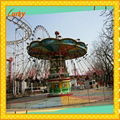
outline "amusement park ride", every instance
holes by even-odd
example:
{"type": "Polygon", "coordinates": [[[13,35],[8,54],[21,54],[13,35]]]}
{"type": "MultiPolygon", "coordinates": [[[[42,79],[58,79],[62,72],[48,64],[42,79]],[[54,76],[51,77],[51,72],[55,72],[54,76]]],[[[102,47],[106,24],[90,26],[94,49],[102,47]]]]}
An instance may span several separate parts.
{"type": "MultiPolygon", "coordinates": [[[[57,31],[55,32],[56,38],[51,38],[49,34],[45,28],[39,24],[32,32],[31,27],[29,27],[26,23],[24,19],[16,18],[18,17],[7,16],[7,18],[8,22],[12,22],[16,26],[15,31],[15,36],[16,36],[14,41],[7,41],[7,57],[12,57],[12,62],[8,61],[12,67],[9,68],[10,72],[8,72],[9,76],[11,76],[8,81],[12,81],[13,87],[13,93],[14,95],[19,94],[23,94],[25,90],[25,89],[30,87],[32,91],[34,87],[35,81],[36,83],[37,84],[42,82],[40,81],[46,79],[47,83],[47,86],[49,89],[50,96],[54,96],[70,94],[71,88],[70,78],[69,73],[69,66],[71,70],[70,64],[71,64],[75,67],[78,62],[78,66],[79,67],[81,63],[79,63],[82,60],[78,59],[83,56],[87,53],[87,45],[83,42],[77,39],[67,38],[61,38],[61,37],[57,31]],[[21,30],[25,33],[20,33],[22,34],[18,37],[21,39],[16,39],[18,38],[16,34],[20,32],[18,31],[21,30]],[[75,64],[75,60],[77,61],[75,64]],[[11,49],[10,51],[8,50],[11,49]],[[69,60],[69,65],[68,63],[69,60]]],[[[81,72],[82,75],[81,69],[78,70],[81,72]]]]}
{"type": "Polygon", "coordinates": [[[59,38],[59,32],[55,31],[56,38],[48,38],[42,39],[40,42],[39,40],[31,42],[29,46],[27,47],[28,53],[29,55],[38,59],[50,60],[50,73],[48,77],[48,81],[49,91],[50,95],[60,95],[69,94],[71,90],[71,87],[69,74],[67,71],[66,65],[65,64],[65,60],[77,58],[83,56],[87,53],[87,45],[86,47],[85,43],[76,41],[76,40],[69,38],[62,38],[64,39],[59,38]]]}

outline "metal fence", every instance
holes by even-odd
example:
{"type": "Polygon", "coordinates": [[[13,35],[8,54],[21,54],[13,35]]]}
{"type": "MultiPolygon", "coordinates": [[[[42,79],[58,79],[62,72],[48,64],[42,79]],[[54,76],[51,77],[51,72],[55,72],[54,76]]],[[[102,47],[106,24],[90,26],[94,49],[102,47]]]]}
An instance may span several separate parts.
{"type": "Polygon", "coordinates": [[[113,90],[112,88],[103,87],[96,89],[95,88],[90,89],[86,89],[82,90],[78,89],[77,88],[72,90],[72,95],[70,96],[53,97],[43,97],[41,100],[40,95],[38,96],[33,96],[26,98],[24,98],[24,101],[20,102],[14,102],[7,104],[7,109],[36,109],[45,108],[56,107],[63,106],[76,105],[96,103],[96,102],[98,103],[102,101],[104,102],[105,101],[113,101],[113,90]],[[28,99],[27,101],[25,100],[28,99]]]}

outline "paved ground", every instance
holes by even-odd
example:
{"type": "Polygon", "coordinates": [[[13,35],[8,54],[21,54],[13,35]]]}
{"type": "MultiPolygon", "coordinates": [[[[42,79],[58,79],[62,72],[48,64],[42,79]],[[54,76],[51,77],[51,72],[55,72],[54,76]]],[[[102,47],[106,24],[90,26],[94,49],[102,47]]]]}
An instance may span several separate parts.
{"type": "Polygon", "coordinates": [[[112,89],[108,88],[103,88],[96,90],[97,89],[81,90],[76,90],[72,91],[72,96],[55,97],[47,98],[47,94],[36,95],[34,96],[26,97],[15,99],[14,99],[7,101],[7,109],[36,109],[52,107],[68,105],[79,104],[84,104],[96,102],[102,101],[109,100],[113,101],[113,94],[112,89]]]}
{"type": "Polygon", "coordinates": [[[74,105],[63,107],[50,108],[38,109],[29,109],[25,110],[23,109],[24,110],[16,109],[9,109],[8,108],[7,113],[14,114],[110,114],[114,113],[114,108],[113,104],[109,101],[105,101],[103,102],[96,103],[81,105],[74,105]]]}
{"type": "Polygon", "coordinates": [[[14,103],[12,104],[17,103],[21,103],[33,101],[40,100],[47,98],[47,94],[49,93],[44,93],[46,94],[41,94],[33,95],[25,97],[21,97],[12,99],[9,99],[7,102],[7,104],[11,104],[14,103]]]}
{"type": "Polygon", "coordinates": [[[96,90],[97,89],[81,90],[75,90],[71,92],[74,93],[70,96],[54,97],[47,97],[47,94],[43,94],[26,97],[24,97],[16,99],[12,99],[8,101],[7,102],[7,113],[20,114],[98,114],[96,113],[103,114],[112,114],[114,109],[113,104],[113,93],[111,88],[103,88],[96,90]]]}

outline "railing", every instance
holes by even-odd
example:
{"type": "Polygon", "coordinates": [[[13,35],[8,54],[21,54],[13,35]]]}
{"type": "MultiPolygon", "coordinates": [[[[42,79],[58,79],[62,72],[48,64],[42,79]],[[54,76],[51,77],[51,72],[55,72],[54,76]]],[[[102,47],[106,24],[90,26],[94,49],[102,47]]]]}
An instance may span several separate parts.
{"type": "Polygon", "coordinates": [[[7,109],[10,110],[10,109],[14,112],[12,113],[17,113],[17,111],[22,109],[26,110],[26,112],[24,113],[26,113],[30,110],[34,109],[49,108],[65,106],[83,105],[87,104],[91,105],[89,104],[97,104],[101,102],[104,102],[102,103],[109,101],[109,102],[113,102],[113,90],[112,88],[102,87],[97,89],[96,88],[80,90],[77,88],[73,90],[72,91],[72,95],[70,96],[53,97],[44,97],[41,100],[40,96],[34,96],[26,98],[24,99],[30,99],[29,101],[25,102],[25,100],[22,102],[17,103],[13,102],[13,103],[7,105],[7,109]],[[16,108],[17,110],[15,110],[16,108]],[[35,99],[32,99],[33,98],[35,99]]]}

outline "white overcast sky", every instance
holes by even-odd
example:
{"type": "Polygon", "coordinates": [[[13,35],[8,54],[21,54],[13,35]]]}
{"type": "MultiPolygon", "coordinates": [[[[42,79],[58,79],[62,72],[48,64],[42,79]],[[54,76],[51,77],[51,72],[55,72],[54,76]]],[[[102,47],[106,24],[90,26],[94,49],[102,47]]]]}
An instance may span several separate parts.
{"type": "MultiPolygon", "coordinates": [[[[54,33],[55,31],[59,31],[64,39],[64,37],[69,37],[74,39],[81,38],[79,39],[87,44],[88,44],[88,51],[90,52],[93,46],[93,42],[98,39],[98,36],[102,29],[105,17],[101,16],[100,15],[102,11],[103,10],[92,10],[94,11],[89,11],[71,12],[60,13],[48,14],[30,15],[25,15],[24,19],[31,25],[32,29],[34,29],[37,25],[41,25],[45,27],[49,33],[51,37],[55,37],[54,33]]],[[[9,22],[7,22],[7,40],[13,40],[15,39],[14,30],[15,28],[13,24],[9,22]]]]}

